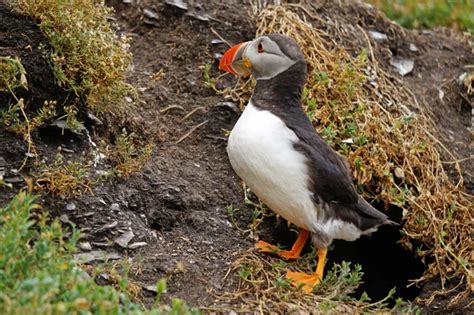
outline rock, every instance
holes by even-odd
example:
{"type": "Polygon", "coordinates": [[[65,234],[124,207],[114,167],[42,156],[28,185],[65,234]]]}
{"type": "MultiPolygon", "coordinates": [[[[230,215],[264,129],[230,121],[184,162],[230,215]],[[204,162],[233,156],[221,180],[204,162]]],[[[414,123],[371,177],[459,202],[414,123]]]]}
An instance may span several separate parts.
{"type": "Polygon", "coordinates": [[[397,178],[403,178],[405,177],[404,172],[402,168],[397,167],[396,169],[395,167],[394,173],[397,178]]]}
{"type": "Polygon", "coordinates": [[[66,214],[62,214],[59,218],[60,222],[64,223],[65,224],[70,223],[70,221],[67,215],[66,214]]]}
{"type": "Polygon", "coordinates": [[[79,248],[84,251],[90,251],[92,248],[91,244],[88,242],[79,242],[78,245],[79,248]]]}
{"type": "Polygon", "coordinates": [[[118,225],[118,221],[114,221],[108,224],[104,225],[96,230],[97,233],[103,232],[107,230],[111,229],[117,226],[118,225]]]}
{"type": "Polygon", "coordinates": [[[144,16],[149,19],[158,20],[158,14],[154,11],[150,9],[145,8],[143,11],[144,16]]]}
{"type": "Polygon", "coordinates": [[[132,231],[128,231],[124,233],[114,240],[115,243],[123,248],[127,248],[129,243],[133,238],[135,236],[133,232],[132,231]]]}
{"type": "Polygon", "coordinates": [[[120,205],[117,203],[113,203],[112,205],[111,203],[110,209],[113,211],[119,211],[120,209],[120,205]]]}
{"type": "Polygon", "coordinates": [[[370,36],[370,37],[374,39],[377,42],[382,42],[386,40],[388,38],[386,34],[376,31],[370,31],[368,32],[370,36]]]}
{"type": "Polygon", "coordinates": [[[135,242],[129,245],[128,246],[129,249],[135,249],[146,246],[149,244],[145,242],[135,242]]]}
{"type": "Polygon", "coordinates": [[[122,256],[115,252],[108,252],[101,250],[90,251],[92,252],[81,253],[73,255],[75,261],[80,264],[83,263],[89,263],[95,261],[101,261],[116,260],[122,258],[120,257],[122,256]]]}
{"type": "Polygon", "coordinates": [[[143,286],[143,290],[144,289],[151,292],[156,293],[158,292],[156,287],[156,283],[155,285],[147,285],[143,286]]]}
{"type": "Polygon", "coordinates": [[[21,177],[12,177],[8,178],[4,178],[4,181],[8,183],[20,183],[24,181],[25,180],[21,177]]]}
{"type": "Polygon", "coordinates": [[[76,209],[76,205],[73,203],[69,203],[66,205],[66,209],[70,211],[72,211],[76,209]]]}
{"type": "Polygon", "coordinates": [[[224,43],[224,41],[220,39],[212,39],[211,42],[212,45],[218,45],[224,43]]]}
{"type": "Polygon", "coordinates": [[[409,50],[413,52],[418,52],[419,50],[416,45],[415,45],[411,43],[409,45],[409,50]]]}
{"type": "Polygon", "coordinates": [[[395,68],[400,75],[404,76],[408,74],[413,71],[414,65],[414,60],[397,57],[394,57],[391,61],[391,65],[395,68]]]}
{"type": "Polygon", "coordinates": [[[185,11],[188,10],[188,5],[182,0],[166,0],[165,3],[165,4],[185,11]]]}

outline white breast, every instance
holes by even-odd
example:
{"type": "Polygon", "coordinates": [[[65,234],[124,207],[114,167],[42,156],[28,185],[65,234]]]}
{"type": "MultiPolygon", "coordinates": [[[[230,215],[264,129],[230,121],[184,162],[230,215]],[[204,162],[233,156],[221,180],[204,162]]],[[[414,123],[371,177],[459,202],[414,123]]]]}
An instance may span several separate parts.
{"type": "Polygon", "coordinates": [[[231,164],[236,173],[247,185],[267,206],[290,222],[309,231],[325,233],[330,239],[339,238],[349,240],[354,240],[360,236],[360,232],[354,225],[332,220],[321,222],[318,217],[318,212],[313,201],[312,192],[308,189],[310,180],[306,156],[294,149],[293,144],[298,141],[296,134],[286,126],[280,118],[268,111],[258,109],[250,102],[230,134],[227,150],[231,164]]]}
{"type": "Polygon", "coordinates": [[[308,187],[308,172],[305,156],[294,149],[293,145],[298,139],[294,132],[287,127],[280,118],[268,111],[256,109],[250,102],[230,134],[227,150],[230,161],[235,171],[255,194],[268,206],[274,211],[289,221],[308,230],[313,230],[312,222],[317,223],[317,212],[312,201],[312,195],[308,187]]]}

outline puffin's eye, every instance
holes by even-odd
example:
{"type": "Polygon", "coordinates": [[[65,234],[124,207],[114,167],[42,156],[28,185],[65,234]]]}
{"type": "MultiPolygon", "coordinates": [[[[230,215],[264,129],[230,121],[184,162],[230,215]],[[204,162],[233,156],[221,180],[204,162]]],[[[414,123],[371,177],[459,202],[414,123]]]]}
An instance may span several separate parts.
{"type": "Polygon", "coordinates": [[[263,53],[264,51],[264,49],[262,43],[260,42],[257,47],[258,53],[263,53]]]}

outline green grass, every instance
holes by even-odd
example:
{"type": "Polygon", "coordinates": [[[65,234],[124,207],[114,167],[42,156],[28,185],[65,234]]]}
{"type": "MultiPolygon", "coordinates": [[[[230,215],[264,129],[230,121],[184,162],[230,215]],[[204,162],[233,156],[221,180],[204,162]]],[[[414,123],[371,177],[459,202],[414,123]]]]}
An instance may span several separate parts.
{"type": "Polygon", "coordinates": [[[46,216],[40,213],[40,206],[35,203],[36,197],[21,191],[9,204],[0,209],[0,314],[6,315],[21,314],[177,314],[198,314],[198,310],[190,309],[184,301],[175,298],[170,305],[160,305],[159,297],[166,291],[166,284],[163,280],[157,283],[158,294],[157,301],[152,310],[147,310],[142,306],[131,301],[129,296],[125,293],[128,282],[126,275],[122,275],[118,289],[111,286],[99,286],[92,280],[85,276],[84,272],[75,264],[72,257],[80,234],[72,228],[70,239],[65,239],[65,232],[58,221],[49,222],[46,216]]]}
{"type": "Polygon", "coordinates": [[[401,25],[408,28],[432,28],[438,26],[447,26],[459,30],[474,33],[474,1],[470,0],[368,0],[368,2],[375,5],[387,14],[388,17],[396,21],[401,25]]]}

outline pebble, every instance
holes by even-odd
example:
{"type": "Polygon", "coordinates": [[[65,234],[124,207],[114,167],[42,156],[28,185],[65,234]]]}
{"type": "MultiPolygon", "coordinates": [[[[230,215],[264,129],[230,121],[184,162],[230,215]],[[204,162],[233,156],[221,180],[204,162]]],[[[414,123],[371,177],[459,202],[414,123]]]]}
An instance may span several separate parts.
{"type": "Polygon", "coordinates": [[[121,258],[122,256],[115,252],[108,252],[101,250],[96,250],[89,252],[76,254],[73,256],[77,263],[88,263],[94,261],[101,261],[116,260],[121,258]]]}
{"type": "Polygon", "coordinates": [[[123,248],[127,248],[129,243],[133,238],[135,236],[133,232],[132,231],[128,231],[124,233],[114,240],[115,243],[123,248]]]}
{"type": "Polygon", "coordinates": [[[73,203],[69,203],[66,205],[66,209],[70,211],[72,211],[76,209],[76,205],[73,203]]]}
{"type": "Polygon", "coordinates": [[[79,242],[78,245],[79,248],[84,251],[88,251],[92,250],[92,247],[90,243],[88,242],[79,242]]]}
{"type": "Polygon", "coordinates": [[[65,224],[70,222],[70,221],[67,215],[66,214],[62,214],[59,218],[60,221],[65,224]]]}
{"type": "Polygon", "coordinates": [[[145,242],[135,242],[129,245],[128,246],[129,249],[135,249],[146,246],[149,244],[145,242]]]}
{"type": "Polygon", "coordinates": [[[113,203],[112,205],[111,203],[110,209],[113,211],[119,211],[120,209],[120,205],[117,203],[113,203]]]}
{"type": "Polygon", "coordinates": [[[102,232],[113,228],[117,226],[118,225],[118,221],[114,221],[108,224],[104,225],[96,230],[96,232],[102,232]]]}

